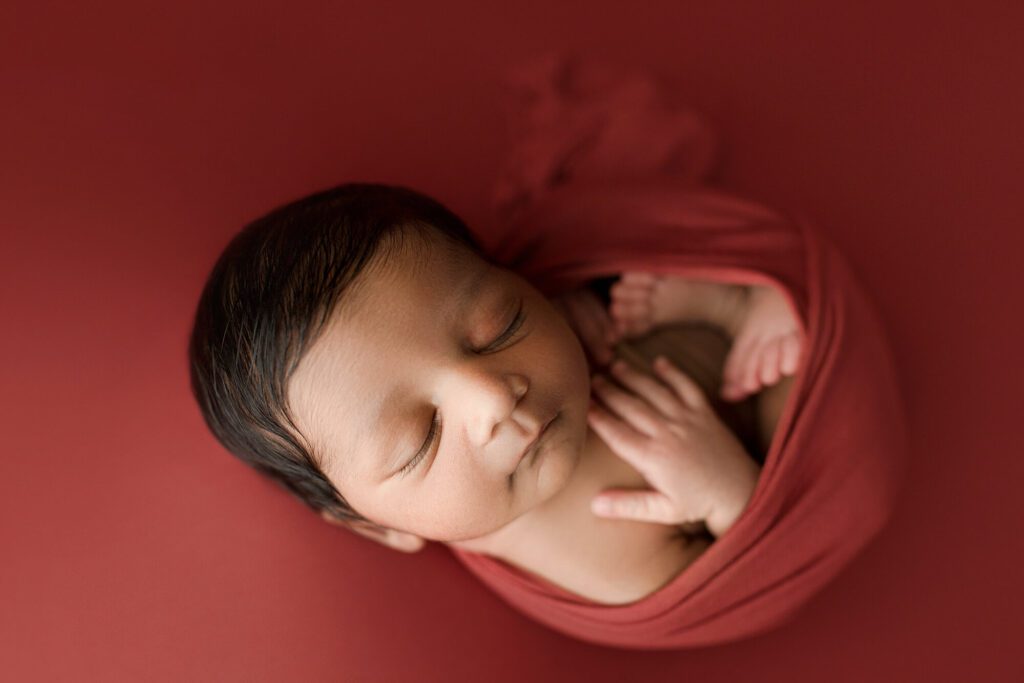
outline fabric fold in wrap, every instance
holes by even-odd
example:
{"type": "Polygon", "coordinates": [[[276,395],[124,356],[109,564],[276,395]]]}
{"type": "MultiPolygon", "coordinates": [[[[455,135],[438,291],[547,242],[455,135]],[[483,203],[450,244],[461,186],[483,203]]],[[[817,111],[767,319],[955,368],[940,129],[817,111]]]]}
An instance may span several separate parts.
{"type": "Polygon", "coordinates": [[[779,626],[840,571],[886,523],[901,484],[909,450],[904,406],[897,383],[893,358],[876,311],[841,253],[806,221],[707,186],[716,142],[697,113],[670,102],[653,79],[604,65],[551,55],[519,68],[511,77],[513,127],[518,138],[495,188],[495,223],[479,237],[496,261],[524,276],[549,297],[583,285],[592,279],[635,269],[724,281],[775,285],[785,292],[805,331],[805,350],[752,499],[734,526],[673,580],[646,598],[624,605],[600,605],[545,582],[495,558],[450,547],[459,560],[509,605],[544,625],[580,640],[625,648],[664,649],[724,643],[779,626]]]}

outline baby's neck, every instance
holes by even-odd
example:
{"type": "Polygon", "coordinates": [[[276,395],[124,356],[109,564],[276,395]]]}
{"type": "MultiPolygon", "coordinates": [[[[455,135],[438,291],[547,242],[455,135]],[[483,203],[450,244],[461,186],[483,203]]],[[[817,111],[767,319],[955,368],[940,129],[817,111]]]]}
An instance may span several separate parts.
{"type": "Polygon", "coordinates": [[[647,487],[645,480],[633,467],[615,455],[593,430],[588,428],[584,446],[575,469],[566,485],[555,495],[526,512],[496,531],[481,537],[464,541],[446,543],[451,546],[500,558],[511,562],[522,554],[525,548],[535,546],[539,538],[550,537],[551,528],[574,529],[593,521],[588,501],[604,489],[611,487],[647,487]]]}

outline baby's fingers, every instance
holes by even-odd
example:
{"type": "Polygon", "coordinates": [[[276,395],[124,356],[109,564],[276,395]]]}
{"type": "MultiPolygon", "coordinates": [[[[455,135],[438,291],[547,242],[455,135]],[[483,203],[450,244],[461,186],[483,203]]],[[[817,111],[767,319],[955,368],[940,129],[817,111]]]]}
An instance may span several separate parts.
{"type": "Polygon", "coordinates": [[[630,464],[643,476],[649,476],[651,468],[648,462],[646,447],[647,438],[632,427],[616,417],[611,413],[600,406],[596,402],[592,402],[587,414],[587,420],[589,425],[601,438],[614,453],[630,464]]]}
{"type": "Polygon", "coordinates": [[[641,398],[624,391],[599,374],[592,379],[592,387],[606,405],[620,417],[645,434],[650,435],[656,434],[664,425],[664,418],[655,413],[648,402],[641,398]]]}
{"type": "Polygon", "coordinates": [[[617,490],[610,489],[604,491],[592,500],[591,506],[594,513],[602,517],[628,519],[663,524],[677,524],[679,515],[672,501],[663,493],[656,491],[617,490]]]}
{"type": "Polygon", "coordinates": [[[681,401],[667,384],[659,381],[647,374],[636,370],[626,361],[618,359],[610,367],[612,374],[625,386],[639,396],[644,398],[666,418],[673,419],[680,417],[681,401]]]}
{"type": "Polygon", "coordinates": [[[697,383],[676,366],[663,356],[658,356],[654,363],[654,371],[663,379],[690,408],[701,410],[707,406],[707,400],[703,390],[697,383]]]}

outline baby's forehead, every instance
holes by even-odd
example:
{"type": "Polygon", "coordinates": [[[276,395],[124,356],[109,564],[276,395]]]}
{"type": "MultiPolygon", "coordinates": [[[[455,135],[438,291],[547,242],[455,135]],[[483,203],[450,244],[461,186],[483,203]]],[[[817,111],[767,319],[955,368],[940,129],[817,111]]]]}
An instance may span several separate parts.
{"type": "Polygon", "coordinates": [[[460,296],[459,284],[476,275],[476,285],[484,278],[478,276],[486,271],[497,268],[490,260],[467,247],[442,238],[430,239],[424,237],[403,241],[400,246],[381,250],[347,287],[338,306],[341,317],[354,321],[379,313],[379,307],[390,303],[397,297],[414,296],[442,305],[448,298],[460,296]]]}

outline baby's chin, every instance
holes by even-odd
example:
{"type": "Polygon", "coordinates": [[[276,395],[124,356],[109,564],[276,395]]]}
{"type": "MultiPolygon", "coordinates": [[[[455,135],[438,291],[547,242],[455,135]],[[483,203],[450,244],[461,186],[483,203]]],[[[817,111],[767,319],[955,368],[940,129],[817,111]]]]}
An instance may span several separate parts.
{"type": "Polygon", "coordinates": [[[566,489],[577,471],[585,452],[589,428],[583,415],[573,411],[563,410],[553,427],[558,426],[547,449],[537,452],[535,460],[531,463],[529,475],[533,478],[536,494],[533,498],[531,509],[549,502],[566,489]]]}
{"type": "Polygon", "coordinates": [[[532,529],[557,522],[557,510],[563,499],[570,492],[584,454],[588,428],[584,418],[580,420],[565,420],[552,435],[551,443],[537,452],[534,461],[517,473],[515,488],[515,512],[513,516],[494,529],[471,538],[441,541],[447,545],[481,553],[500,555],[503,548],[515,543],[517,539],[529,539],[532,529]]]}

